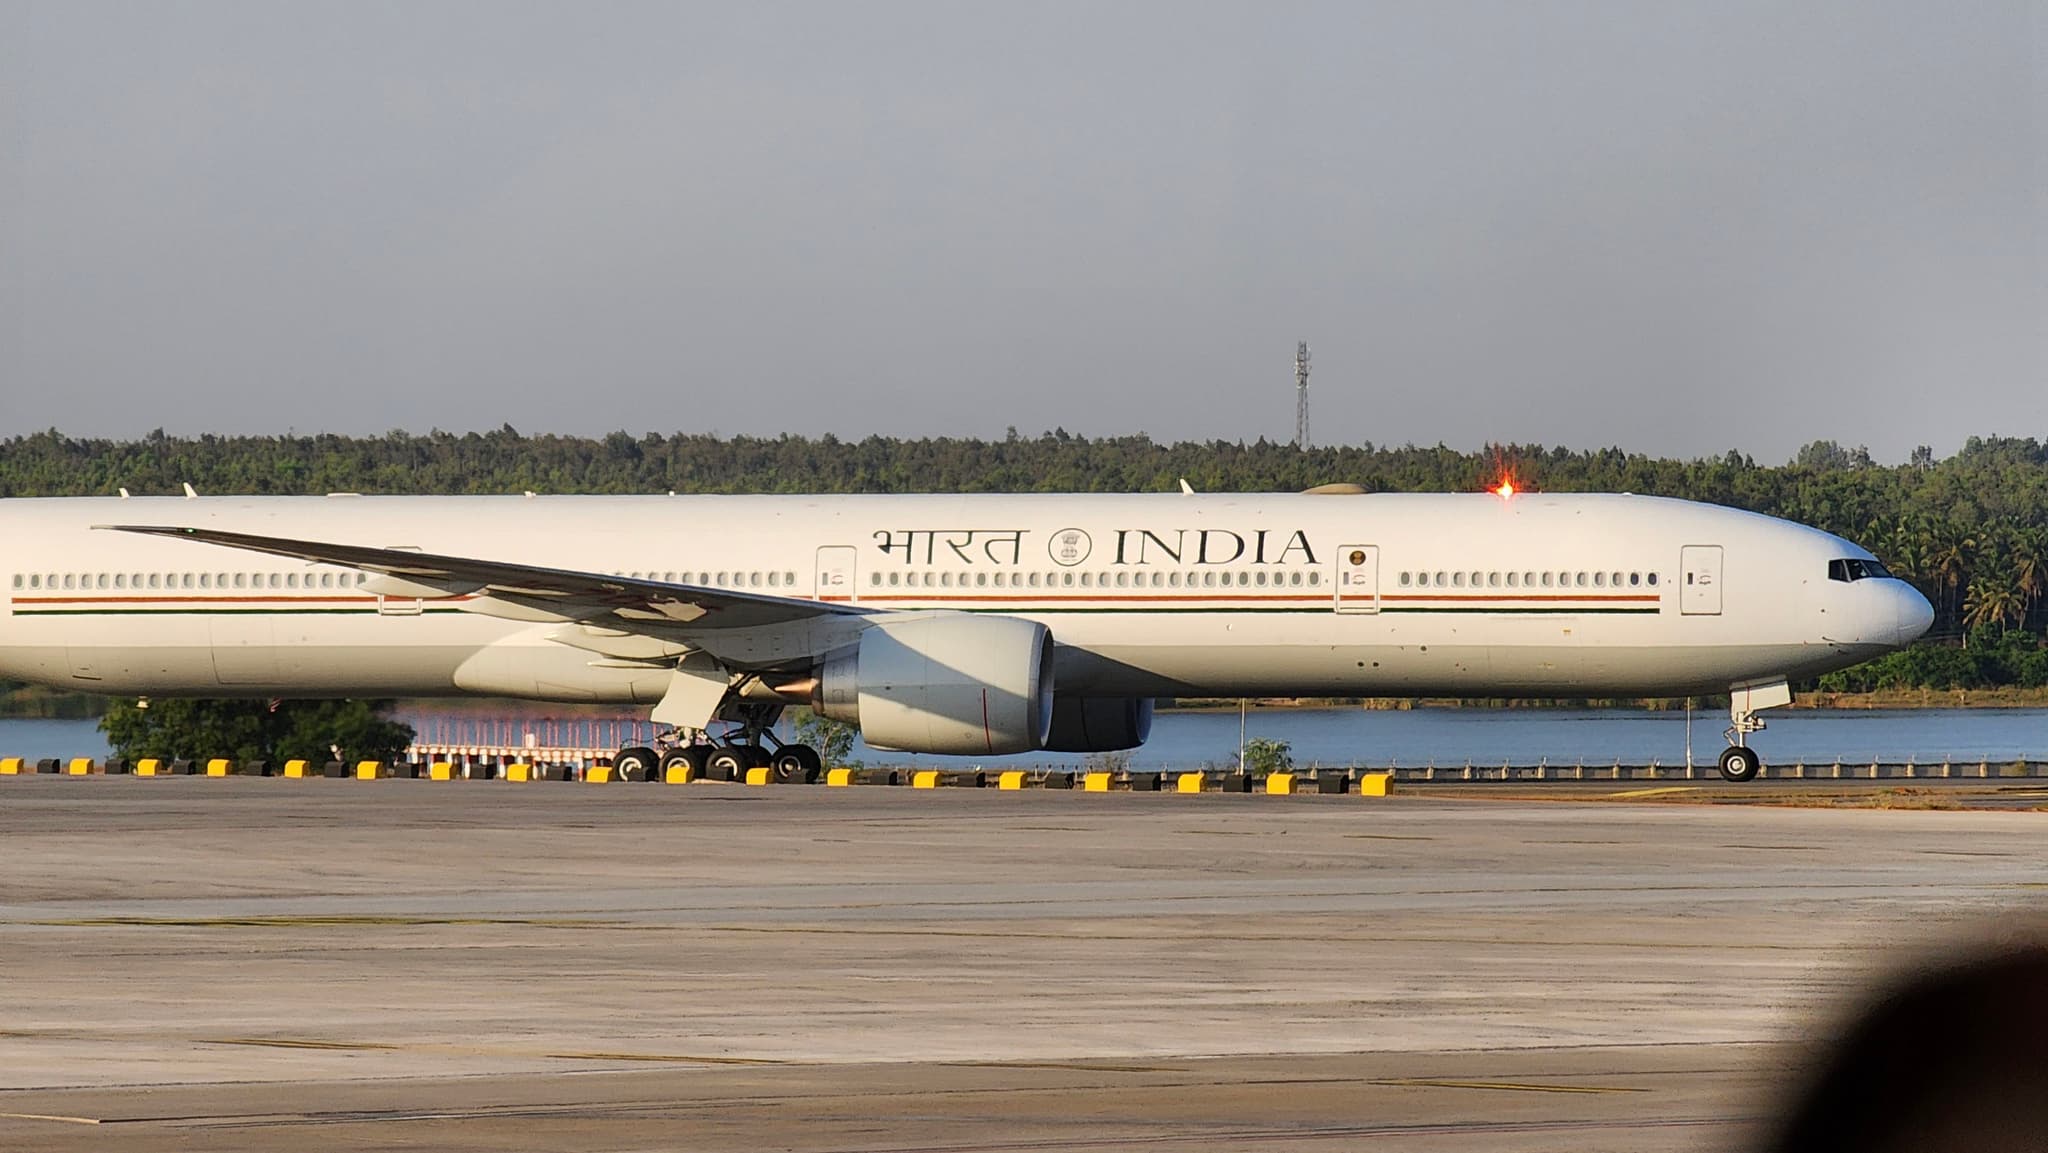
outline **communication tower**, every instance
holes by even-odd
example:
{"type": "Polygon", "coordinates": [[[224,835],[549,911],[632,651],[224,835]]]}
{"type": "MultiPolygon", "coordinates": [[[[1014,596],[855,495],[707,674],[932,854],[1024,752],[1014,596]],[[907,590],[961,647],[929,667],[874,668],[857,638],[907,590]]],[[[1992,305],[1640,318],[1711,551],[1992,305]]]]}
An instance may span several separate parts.
{"type": "Polygon", "coordinates": [[[1310,348],[1305,340],[1298,343],[1295,361],[1295,374],[1297,389],[1296,443],[1298,448],[1305,451],[1310,447],[1308,386],[1310,370],[1310,348]]]}

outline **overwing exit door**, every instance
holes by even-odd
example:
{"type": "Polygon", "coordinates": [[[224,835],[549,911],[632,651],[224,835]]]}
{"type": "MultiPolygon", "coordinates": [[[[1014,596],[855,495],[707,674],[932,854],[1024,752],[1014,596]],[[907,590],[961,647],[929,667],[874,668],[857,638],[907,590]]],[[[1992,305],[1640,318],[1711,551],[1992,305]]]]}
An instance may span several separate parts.
{"type": "Polygon", "coordinates": [[[856,568],[858,551],[852,546],[825,546],[817,548],[814,594],[817,600],[850,602],[857,599],[856,568]]]}
{"type": "Polygon", "coordinates": [[[1680,607],[1683,615],[1719,615],[1722,611],[1722,570],[1723,550],[1721,546],[1683,546],[1681,552],[1680,580],[1681,584],[1680,607]]]}
{"type": "Polygon", "coordinates": [[[1377,575],[1377,547],[1372,545],[1352,544],[1343,546],[1338,550],[1335,577],[1335,610],[1344,613],[1377,613],[1379,609],[1377,575]]]}

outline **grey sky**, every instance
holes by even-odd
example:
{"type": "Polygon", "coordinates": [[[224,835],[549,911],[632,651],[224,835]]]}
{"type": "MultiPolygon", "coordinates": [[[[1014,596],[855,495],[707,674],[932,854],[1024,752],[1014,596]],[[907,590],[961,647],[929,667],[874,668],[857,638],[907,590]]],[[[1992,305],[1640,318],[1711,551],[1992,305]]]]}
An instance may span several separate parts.
{"type": "Polygon", "coordinates": [[[1823,436],[1900,460],[1918,442],[1949,453],[1970,433],[2048,436],[2041,6],[2022,3],[1597,3],[556,5],[0,3],[0,435],[57,426],[79,435],[468,428],[1001,435],[1005,427],[1182,438],[1291,437],[1293,341],[1313,342],[1316,440],[1477,444],[1507,439],[1696,456],[1736,446],[1772,462],[1823,436]]]}

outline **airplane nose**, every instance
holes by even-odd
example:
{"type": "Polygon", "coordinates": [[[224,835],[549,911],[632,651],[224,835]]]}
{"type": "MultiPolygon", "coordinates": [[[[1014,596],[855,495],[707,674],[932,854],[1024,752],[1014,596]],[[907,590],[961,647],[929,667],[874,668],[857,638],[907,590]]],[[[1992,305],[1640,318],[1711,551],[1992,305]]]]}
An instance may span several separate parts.
{"type": "Polygon", "coordinates": [[[1931,627],[1934,619],[1934,611],[1929,601],[1915,588],[1903,581],[1896,583],[1897,621],[1897,631],[1895,643],[1903,647],[1915,641],[1931,627]]]}

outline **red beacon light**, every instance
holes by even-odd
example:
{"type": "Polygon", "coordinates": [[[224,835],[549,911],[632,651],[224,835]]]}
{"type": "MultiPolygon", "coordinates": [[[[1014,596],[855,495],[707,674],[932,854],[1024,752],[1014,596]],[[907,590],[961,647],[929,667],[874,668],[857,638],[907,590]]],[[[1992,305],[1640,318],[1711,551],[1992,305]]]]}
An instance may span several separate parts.
{"type": "Polygon", "coordinates": [[[1499,484],[1491,491],[1505,500],[1514,496],[1517,490],[1515,485],[1511,478],[1503,478],[1499,484]]]}

